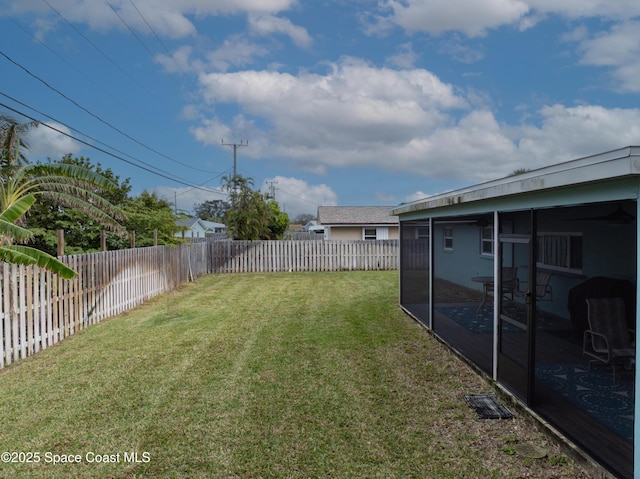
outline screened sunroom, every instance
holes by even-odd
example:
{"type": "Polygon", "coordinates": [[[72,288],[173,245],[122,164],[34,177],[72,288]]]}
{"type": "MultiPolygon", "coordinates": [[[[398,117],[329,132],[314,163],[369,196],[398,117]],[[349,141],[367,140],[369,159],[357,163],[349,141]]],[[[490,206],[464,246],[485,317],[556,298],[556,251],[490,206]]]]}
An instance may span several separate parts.
{"type": "Polygon", "coordinates": [[[640,191],[640,147],[628,147],[431,197],[395,208],[391,213],[400,218],[400,306],[528,408],[553,426],[605,468],[619,477],[640,477],[635,444],[636,375],[635,356],[637,305],[638,195],[640,191]]]}

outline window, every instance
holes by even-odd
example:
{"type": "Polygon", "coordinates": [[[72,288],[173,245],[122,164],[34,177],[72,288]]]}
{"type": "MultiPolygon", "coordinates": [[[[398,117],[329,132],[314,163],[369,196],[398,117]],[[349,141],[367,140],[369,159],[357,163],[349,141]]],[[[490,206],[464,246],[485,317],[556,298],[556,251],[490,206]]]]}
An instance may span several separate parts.
{"type": "Polygon", "coordinates": [[[448,250],[449,251],[453,250],[453,227],[444,227],[443,232],[444,232],[443,237],[443,244],[444,250],[448,250]]]}
{"type": "Polygon", "coordinates": [[[480,241],[480,251],[482,255],[487,255],[491,256],[494,255],[494,249],[493,232],[494,234],[493,226],[487,226],[481,228],[480,241]]]}
{"type": "Polygon", "coordinates": [[[582,242],[582,233],[539,233],[537,237],[537,266],[554,270],[578,273],[582,273],[582,257],[583,253],[582,242]]]}
{"type": "Polygon", "coordinates": [[[364,228],[363,231],[363,239],[366,240],[375,240],[377,239],[376,228],[364,228]]]}
{"type": "Polygon", "coordinates": [[[416,239],[420,239],[427,240],[429,239],[429,227],[427,226],[425,227],[418,227],[416,230],[416,239]]]}

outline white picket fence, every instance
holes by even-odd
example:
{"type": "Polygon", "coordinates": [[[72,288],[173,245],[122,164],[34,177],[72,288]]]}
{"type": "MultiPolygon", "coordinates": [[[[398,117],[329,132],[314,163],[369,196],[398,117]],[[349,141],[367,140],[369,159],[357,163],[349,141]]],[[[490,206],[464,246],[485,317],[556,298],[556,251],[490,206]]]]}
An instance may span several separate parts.
{"type": "Polygon", "coordinates": [[[0,263],[0,289],[2,296],[0,303],[0,368],[40,351],[89,326],[139,305],[157,295],[168,291],[189,280],[207,272],[207,244],[182,245],[176,248],[160,247],[141,248],[62,257],[63,261],[79,273],[73,280],[63,280],[41,268],[0,263]]]}
{"type": "Polygon", "coordinates": [[[309,241],[226,241],[210,242],[210,272],[215,273],[275,272],[340,271],[350,271],[393,270],[398,269],[398,240],[324,241],[309,241]]]}
{"type": "Polygon", "coordinates": [[[63,280],[41,268],[0,263],[0,290],[2,297],[0,304],[0,368],[32,355],[91,325],[140,305],[152,297],[172,290],[182,284],[207,273],[228,273],[304,271],[380,270],[398,269],[398,242],[393,240],[383,241],[246,241],[203,241],[183,244],[177,247],[162,246],[67,256],[61,259],[79,274],[72,280],[63,280]]]}

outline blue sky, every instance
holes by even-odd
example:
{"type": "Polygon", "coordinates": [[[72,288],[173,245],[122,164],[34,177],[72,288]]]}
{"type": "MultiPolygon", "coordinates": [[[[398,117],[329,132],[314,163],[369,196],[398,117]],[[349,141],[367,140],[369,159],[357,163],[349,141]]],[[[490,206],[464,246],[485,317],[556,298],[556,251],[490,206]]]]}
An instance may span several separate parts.
{"type": "Polygon", "coordinates": [[[271,181],[278,201],[292,217],[302,213],[315,214],[318,205],[394,205],[504,176],[519,168],[535,168],[640,143],[640,3],[636,0],[317,0],[0,0],[0,100],[2,113],[25,114],[55,128],[39,127],[30,134],[31,159],[59,158],[67,153],[90,158],[131,181],[134,192],[153,191],[186,210],[207,199],[222,199],[221,176],[233,173],[233,149],[224,143],[249,143],[238,148],[238,173],[253,178],[255,186],[267,191],[271,181]]]}

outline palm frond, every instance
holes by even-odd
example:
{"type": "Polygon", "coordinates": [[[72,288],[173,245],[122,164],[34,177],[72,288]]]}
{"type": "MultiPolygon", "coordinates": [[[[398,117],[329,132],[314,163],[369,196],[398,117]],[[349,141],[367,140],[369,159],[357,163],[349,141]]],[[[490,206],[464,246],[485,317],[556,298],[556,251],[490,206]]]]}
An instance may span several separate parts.
{"type": "Polygon", "coordinates": [[[117,185],[108,178],[87,168],[76,165],[60,163],[30,164],[15,169],[10,176],[0,183],[0,208],[7,208],[24,196],[32,194],[47,197],[62,205],[79,210],[96,220],[102,223],[110,229],[116,231],[122,230],[122,226],[118,222],[124,218],[122,210],[105,199],[100,195],[106,190],[117,189],[117,185]]]}
{"type": "Polygon", "coordinates": [[[30,175],[41,176],[61,176],[76,179],[74,180],[85,182],[99,188],[107,190],[112,190],[117,189],[117,184],[105,176],[90,169],[78,165],[63,163],[48,163],[46,164],[37,164],[27,165],[25,168],[30,175]]]}
{"type": "Polygon", "coordinates": [[[58,274],[61,278],[68,279],[75,277],[77,273],[66,265],[54,257],[42,251],[29,247],[21,245],[0,246],[0,260],[15,264],[30,265],[36,265],[58,274]]]}
{"type": "Polygon", "coordinates": [[[29,194],[23,196],[10,204],[0,215],[0,219],[9,222],[14,222],[24,215],[35,202],[37,200],[33,194],[29,194]]]}
{"type": "Polygon", "coordinates": [[[0,237],[2,237],[2,241],[0,243],[5,244],[10,244],[14,240],[21,241],[25,241],[30,239],[33,237],[33,233],[29,230],[22,227],[14,224],[10,222],[0,219],[0,237]]]}
{"type": "Polygon", "coordinates": [[[124,228],[117,221],[125,217],[122,210],[97,195],[90,192],[88,199],[79,198],[73,194],[58,192],[41,191],[40,196],[51,198],[60,204],[77,210],[98,221],[114,231],[120,231],[124,228]]]}

